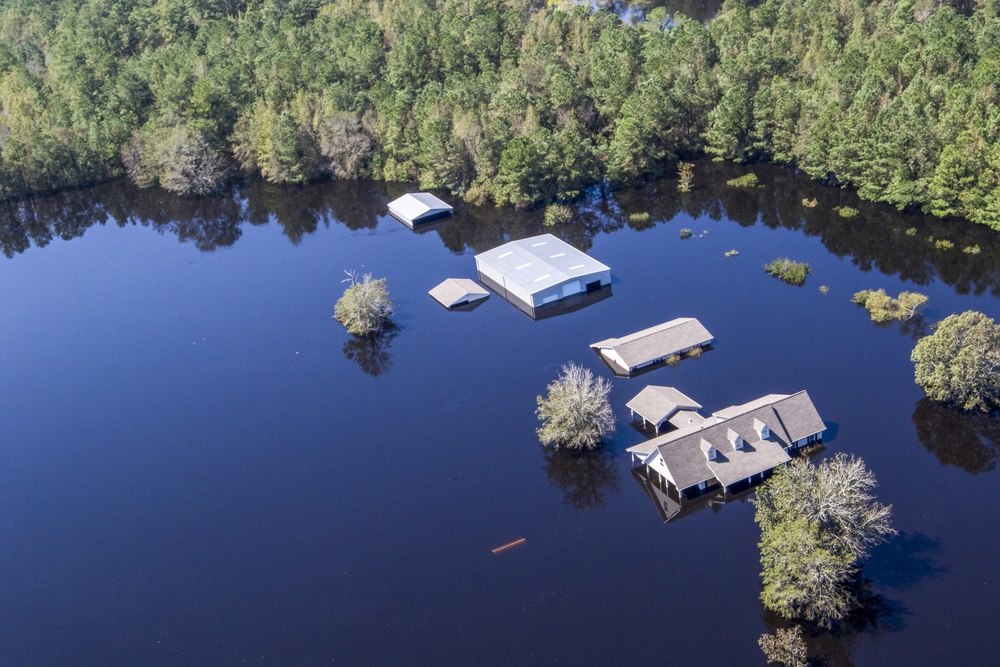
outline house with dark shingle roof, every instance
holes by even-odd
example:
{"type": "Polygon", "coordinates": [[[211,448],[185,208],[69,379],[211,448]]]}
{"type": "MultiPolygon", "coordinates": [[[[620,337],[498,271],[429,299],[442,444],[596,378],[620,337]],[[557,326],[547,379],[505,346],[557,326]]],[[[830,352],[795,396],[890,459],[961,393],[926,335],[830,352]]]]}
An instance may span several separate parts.
{"type": "Polygon", "coordinates": [[[720,487],[726,493],[752,486],[766,479],[776,467],[784,464],[803,446],[821,440],[825,427],[806,390],[790,395],[772,394],[744,404],[725,408],[696,423],[669,432],[628,449],[635,463],[645,467],[648,472],[655,472],[677,492],[679,498],[690,498],[720,487]]]}

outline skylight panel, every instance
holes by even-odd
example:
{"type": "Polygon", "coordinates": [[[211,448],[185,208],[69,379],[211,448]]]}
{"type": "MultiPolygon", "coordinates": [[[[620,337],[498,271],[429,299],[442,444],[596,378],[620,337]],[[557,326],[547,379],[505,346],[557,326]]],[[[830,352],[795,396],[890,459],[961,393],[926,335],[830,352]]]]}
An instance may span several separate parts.
{"type": "Polygon", "coordinates": [[[546,274],[544,275],[539,277],[535,279],[534,280],[535,283],[542,281],[551,277],[551,274],[546,274]]]}
{"type": "Polygon", "coordinates": [[[562,252],[564,253],[559,253],[551,255],[550,254],[550,258],[556,258],[561,257],[566,255],[566,253],[562,252]]]}
{"type": "Polygon", "coordinates": [[[513,251],[508,251],[506,252],[501,254],[496,258],[500,259],[504,258],[513,254],[513,251]]]}
{"type": "Polygon", "coordinates": [[[520,270],[525,268],[531,266],[531,262],[528,262],[515,267],[515,270],[520,270]]]}
{"type": "Polygon", "coordinates": [[[568,270],[572,271],[573,270],[585,268],[586,264],[580,264],[578,265],[570,266],[568,270]]]}

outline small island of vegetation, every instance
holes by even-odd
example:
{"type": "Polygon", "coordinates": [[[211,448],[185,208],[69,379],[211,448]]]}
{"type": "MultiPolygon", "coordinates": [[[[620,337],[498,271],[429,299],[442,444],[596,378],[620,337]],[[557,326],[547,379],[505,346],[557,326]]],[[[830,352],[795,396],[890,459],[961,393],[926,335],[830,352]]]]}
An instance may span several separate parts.
{"type": "Polygon", "coordinates": [[[792,260],[788,258],[778,258],[764,266],[764,270],[771,275],[791,285],[800,286],[805,283],[807,275],[811,272],[811,268],[808,263],[798,262],[792,260]]]}
{"type": "Polygon", "coordinates": [[[887,322],[893,320],[908,320],[917,315],[917,309],[927,301],[928,297],[920,293],[906,291],[902,292],[895,298],[888,296],[884,289],[876,290],[862,290],[853,295],[852,302],[865,308],[874,322],[887,322]]]}

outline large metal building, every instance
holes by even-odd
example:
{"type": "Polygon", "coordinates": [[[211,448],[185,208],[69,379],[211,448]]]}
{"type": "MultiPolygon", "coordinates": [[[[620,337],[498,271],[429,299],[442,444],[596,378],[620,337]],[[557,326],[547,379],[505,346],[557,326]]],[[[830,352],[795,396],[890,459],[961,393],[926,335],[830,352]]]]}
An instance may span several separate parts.
{"type": "Polygon", "coordinates": [[[610,268],[549,233],[539,236],[513,241],[479,254],[475,258],[480,279],[507,299],[519,302],[530,310],[577,295],[595,292],[611,283],[610,268]]]}

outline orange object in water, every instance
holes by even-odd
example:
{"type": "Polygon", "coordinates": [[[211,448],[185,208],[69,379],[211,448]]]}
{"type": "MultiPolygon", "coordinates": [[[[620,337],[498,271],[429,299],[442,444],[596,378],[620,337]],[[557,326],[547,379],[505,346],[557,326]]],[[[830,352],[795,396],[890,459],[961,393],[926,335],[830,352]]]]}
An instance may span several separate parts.
{"type": "Polygon", "coordinates": [[[527,538],[519,538],[519,539],[496,548],[495,548],[490,551],[494,554],[496,554],[509,548],[516,546],[525,542],[527,538]]]}

